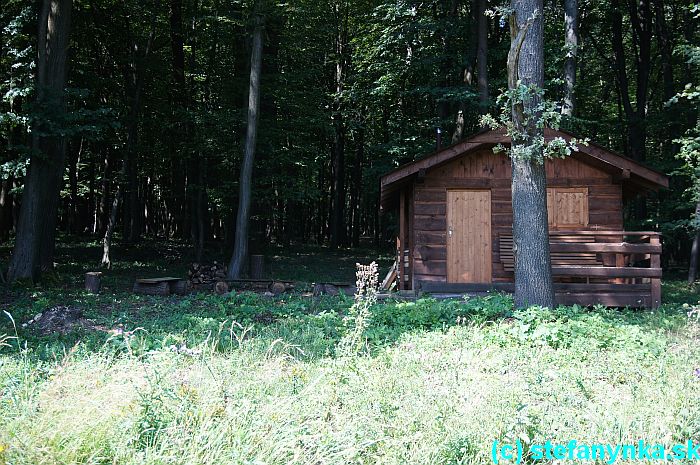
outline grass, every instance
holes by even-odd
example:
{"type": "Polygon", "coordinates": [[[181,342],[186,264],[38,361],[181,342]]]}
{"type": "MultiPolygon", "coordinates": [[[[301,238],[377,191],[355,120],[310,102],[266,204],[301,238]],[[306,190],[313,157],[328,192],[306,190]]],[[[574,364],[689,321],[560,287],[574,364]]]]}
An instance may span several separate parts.
{"type": "MultiPolygon", "coordinates": [[[[117,288],[97,296],[82,293],[64,282],[52,288],[13,291],[4,297],[5,309],[15,318],[18,330],[4,313],[0,317],[0,383],[0,464],[488,464],[493,440],[519,438],[536,441],[633,442],[642,439],[672,444],[700,436],[700,380],[694,370],[700,366],[700,323],[686,313],[700,299],[696,288],[677,282],[665,283],[666,305],[656,311],[571,308],[514,310],[509,297],[497,294],[485,298],[447,301],[385,302],[372,306],[370,321],[362,331],[367,346],[351,355],[337,350],[353,328],[352,298],[309,299],[297,294],[274,300],[249,293],[221,296],[205,294],[167,298],[134,296],[117,288]],[[79,307],[92,324],[65,334],[42,335],[20,325],[39,312],[58,304],[79,307]]],[[[309,278],[322,254],[309,251],[309,278]]]]}
{"type": "Polygon", "coordinates": [[[182,301],[120,301],[122,334],[81,331],[56,339],[21,333],[0,358],[0,399],[2,459],[7,463],[161,464],[346,463],[486,463],[492,439],[526,435],[539,439],[615,442],[643,439],[667,442],[683,441],[700,433],[700,395],[694,369],[698,365],[700,325],[677,309],[668,307],[656,313],[572,308],[510,312],[506,296],[447,302],[384,303],[374,307],[369,330],[370,353],[337,358],[334,351],[348,324],[343,318],[349,301],[326,299],[307,309],[297,301],[265,302],[249,294],[233,299],[199,295],[182,301]],[[266,313],[267,320],[256,323],[255,310],[266,313]]]}

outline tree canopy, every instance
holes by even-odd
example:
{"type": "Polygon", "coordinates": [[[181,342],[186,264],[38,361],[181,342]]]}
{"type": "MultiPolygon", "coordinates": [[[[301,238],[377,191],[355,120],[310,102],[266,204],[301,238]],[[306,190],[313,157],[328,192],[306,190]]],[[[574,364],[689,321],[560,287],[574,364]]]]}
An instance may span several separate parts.
{"type": "MultiPolygon", "coordinates": [[[[37,148],[31,137],[57,136],[66,143],[56,227],[60,232],[103,238],[112,219],[116,240],[135,242],[145,236],[189,240],[196,250],[215,240],[233,244],[246,130],[251,55],[255,26],[255,2],[208,0],[73,0],[68,49],[64,112],[57,105],[37,105],[39,40],[43,2],[6,0],[0,14],[0,239],[10,239],[17,233],[26,169],[37,148]]],[[[499,5],[481,0],[299,0],[292,2],[265,1],[257,149],[253,169],[250,236],[252,251],[268,243],[311,242],[345,246],[389,243],[394,224],[379,217],[379,175],[434,150],[436,129],[441,127],[446,141],[454,141],[480,130],[480,115],[496,109],[496,97],[508,87],[506,63],[510,45],[509,24],[498,16],[481,13],[499,5]]],[[[697,163],[698,7],[679,0],[632,0],[605,2],[578,0],[577,40],[573,42],[563,0],[543,2],[545,98],[561,103],[573,91],[575,107],[565,109],[561,126],[673,176],[673,188],[647,200],[630,202],[626,219],[630,227],[659,227],[666,235],[667,260],[686,260],[696,231],[697,163]],[[565,70],[575,70],[575,80],[565,79],[565,70]]]]}

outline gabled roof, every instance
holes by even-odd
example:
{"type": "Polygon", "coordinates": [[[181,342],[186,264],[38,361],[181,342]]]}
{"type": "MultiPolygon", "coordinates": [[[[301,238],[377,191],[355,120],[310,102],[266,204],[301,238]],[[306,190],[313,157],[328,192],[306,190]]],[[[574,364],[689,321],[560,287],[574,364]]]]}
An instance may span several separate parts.
{"type": "MultiPolygon", "coordinates": [[[[482,131],[457,143],[439,150],[419,160],[401,166],[382,176],[381,181],[381,205],[385,206],[385,201],[392,197],[399,187],[409,182],[419,174],[437,166],[447,163],[479,148],[487,146],[492,147],[498,144],[509,145],[511,141],[504,129],[482,131]]],[[[571,155],[582,162],[596,167],[617,177],[624,186],[636,191],[647,191],[668,188],[669,178],[664,174],[649,168],[631,159],[591,142],[586,146],[579,144],[578,150],[571,155]]],[[[558,137],[568,140],[577,137],[565,131],[546,129],[544,138],[548,141],[558,137]]]]}

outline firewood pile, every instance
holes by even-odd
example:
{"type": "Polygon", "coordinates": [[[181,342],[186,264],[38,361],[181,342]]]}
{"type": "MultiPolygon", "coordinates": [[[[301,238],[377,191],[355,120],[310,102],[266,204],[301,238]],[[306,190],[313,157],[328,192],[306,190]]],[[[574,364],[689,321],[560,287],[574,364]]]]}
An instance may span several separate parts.
{"type": "Polygon", "coordinates": [[[195,291],[213,291],[219,294],[224,294],[232,290],[239,291],[247,291],[276,295],[291,291],[295,288],[291,281],[283,281],[268,279],[246,279],[228,280],[226,276],[228,267],[215,261],[213,264],[205,264],[193,263],[188,272],[188,288],[195,291]]]}
{"type": "Polygon", "coordinates": [[[227,267],[215,261],[211,265],[205,264],[193,263],[188,272],[188,280],[192,289],[213,289],[216,283],[222,281],[226,280],[227,267]]]}

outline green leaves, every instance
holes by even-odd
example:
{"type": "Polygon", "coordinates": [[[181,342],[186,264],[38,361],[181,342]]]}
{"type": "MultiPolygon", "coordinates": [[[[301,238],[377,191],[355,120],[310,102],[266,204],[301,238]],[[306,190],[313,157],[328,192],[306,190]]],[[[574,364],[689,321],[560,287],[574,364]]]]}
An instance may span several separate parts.
{"type": "Polygon", "coordinates": [[[500,113],[496,115],[487,114],[481,117],[481,124],[494,130],[505,126],[506,132],[513,142],[509,148],[500,144],[494,147],[494,153],[504,153],[511,157],[526,160],[534,160],[542,165],[546,159],[563,158],[578,150],[578,145],[588,145],[588,139],[579,140],[575,138],[565,139],[558,137],[548,140],[543,135],[531,136],[524,128],[533,126],[539,129],[559,129],[562,117],[557,103],[544,98],[545,90],[533,85],[527,86],[518,81],[516,88],[503,91],[497,98],[497,104],[500,108],[500,113]],[[513,121],[512,113],[517,107],[524,115],[522,127],[518,127],[513,121]]]}

